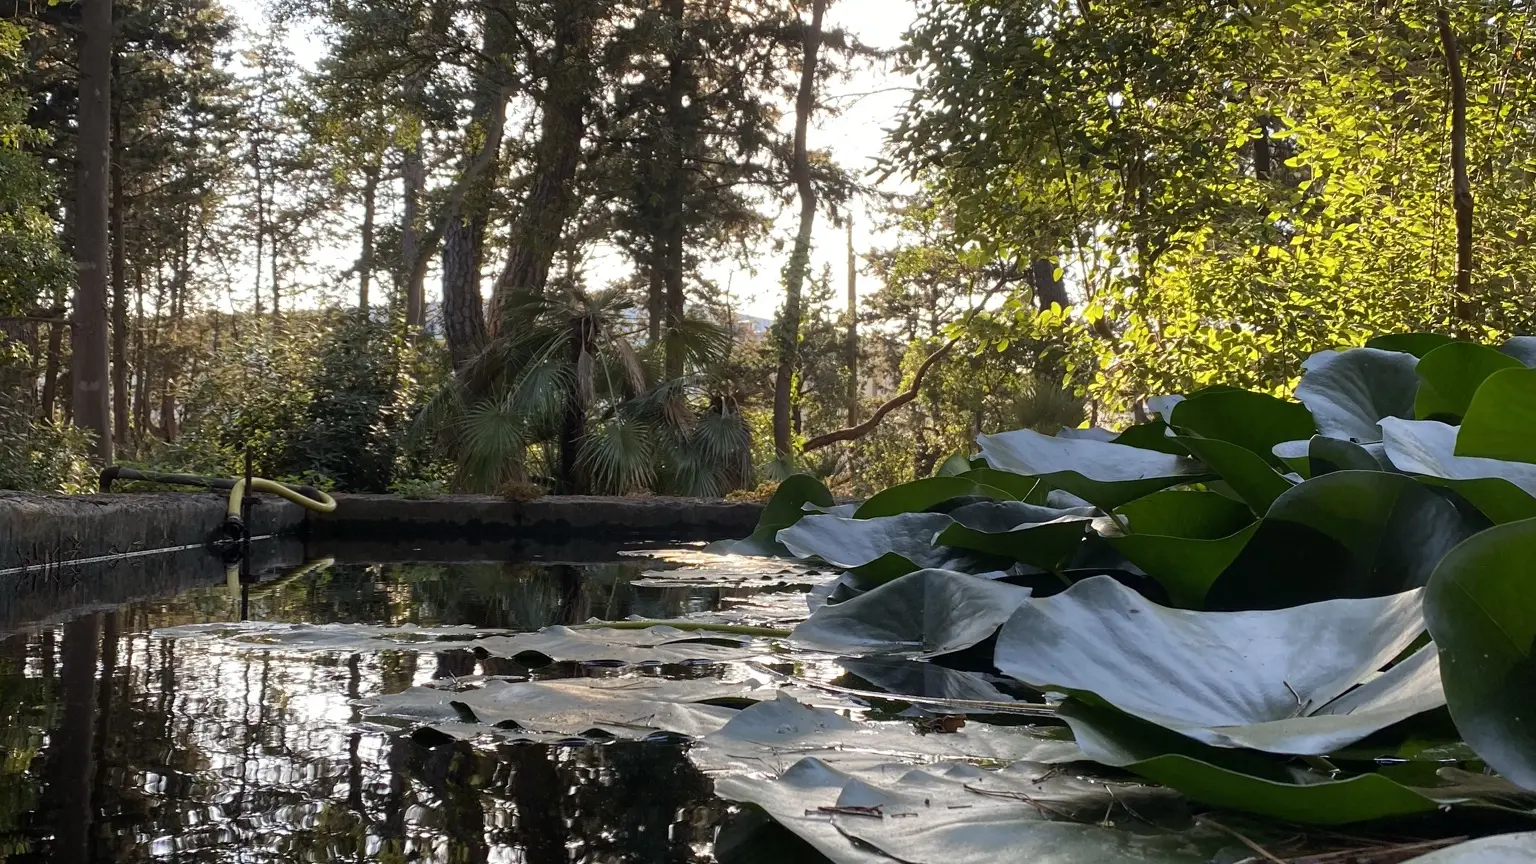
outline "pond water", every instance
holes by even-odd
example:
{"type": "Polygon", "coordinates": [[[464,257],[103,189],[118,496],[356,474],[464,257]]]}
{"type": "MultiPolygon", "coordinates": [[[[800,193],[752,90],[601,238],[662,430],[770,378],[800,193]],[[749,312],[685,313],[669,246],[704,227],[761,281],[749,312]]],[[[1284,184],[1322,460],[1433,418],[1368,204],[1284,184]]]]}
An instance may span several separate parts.
{"type": "MultiPolygon", "coordinates": [[[[731,608],[763,589],[635,586],[650,561],[632,559],[605,564],[515,563],[340,565],[293,567],[242,587],[215,585],[93,612],[59,624],[20,630],[0,640],[0,857],[16,862],[202,862],[331,861],[425,862],[712,862],[716,830],[733,812],[676,744],[625,742],[580,747],[519,744],[488,746],[419,741],[408,734],[365,722],[358,701],[487,671],[469,651],[363,653],[250,651],[216,640],[176,640],[154,635],[160,627],[242,620],[315,624],[460,625],[526,631],[595,619],[666,618],[731,608]]],[[[495,673],[528,678],[621,675],[624,670],[564,663],[528,671],[502,665],[495,673]]],[[[780,861],[765,843],[787,842],[787,831],[745,846],[780,861]]],[[[711,670],[661,668],[643,674],[698,676],[711,670]]]]}

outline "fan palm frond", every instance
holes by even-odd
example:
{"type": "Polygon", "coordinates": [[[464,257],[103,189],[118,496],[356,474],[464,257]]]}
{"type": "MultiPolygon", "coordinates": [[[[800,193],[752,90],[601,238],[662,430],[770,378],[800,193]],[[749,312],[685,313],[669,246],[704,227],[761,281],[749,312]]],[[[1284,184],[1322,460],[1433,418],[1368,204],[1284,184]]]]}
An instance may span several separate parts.
{"type": "Polygon", "coordinates": [[[528,442],[524,417],[506,399],[498,400],[483,400],[469,407],[460,424],[460,479],[463,484],[482,491],[488,491],[500,485],[511,466],[520,463],[528,442]]]}
{"type": "Polygon", "coordinates": [[[580,463],[594,490],[615,494],[622,494],[651,486],[655,479],[655,451],[649,428],[637,418],[617,415],[590,427],[583,442],[580,458],[580,463]]]}
{"type": "Polygon", "coordinates": [[[686,316],[677,326],[668,329],[662,339],[668,351],[680,349],[687,365],[693,368],[711,368],[721,363],[729,356],[733,343],[733,334],[726,328],[714,322],[686,316]]]}

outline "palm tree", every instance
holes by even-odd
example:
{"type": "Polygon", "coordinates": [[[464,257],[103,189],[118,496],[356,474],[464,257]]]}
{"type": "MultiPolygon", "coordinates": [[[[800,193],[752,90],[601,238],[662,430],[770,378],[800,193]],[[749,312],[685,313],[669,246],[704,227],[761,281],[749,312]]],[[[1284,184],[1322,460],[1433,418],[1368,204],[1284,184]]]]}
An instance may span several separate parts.
{"type": "MultiPolygon", "coordinates": [[[[530,480],[530,456],[557,492],[623,494],[640,491],[719,496],[751,481],[750,435],[733,401],[712,394],[707,376],[697,371],[669,380],[661,380],[658,346],[635,347],[644,327],[629,313],[634,306],[621,289],[588,292],[574,286],[551,286],[546,293],[512,292],[504,303],[498,335],[436,396],[419,419],[417,429],[435,431],[440,448],[457,460],[459,488],[487,492],[530,480]]],[[[731,346],[729,333],[711,322],[689,318],[674,327],[667,337],[682,348],[690,370],[716,367],[731,346]]]]}

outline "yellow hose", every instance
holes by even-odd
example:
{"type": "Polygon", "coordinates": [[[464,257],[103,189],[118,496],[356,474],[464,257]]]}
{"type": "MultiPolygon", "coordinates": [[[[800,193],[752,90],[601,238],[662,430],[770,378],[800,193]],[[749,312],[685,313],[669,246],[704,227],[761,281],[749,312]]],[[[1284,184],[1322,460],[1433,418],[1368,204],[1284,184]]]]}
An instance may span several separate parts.
{"type": "MultiPolygon", "coordinates": [[[[312,499],[281,483],[261,478],[253,478],[250,485],[252,491],[272,493],[315,512],[327,514],[335,511],[337,505],[334,499],[323,491],[318,491],[319,499],[312,499]]],[[[230,493],[228,509],[228,516],[238,518],[241,514],[241,507],[246,490],[246,481],[242,477],[235,484],[230,493]]]]}

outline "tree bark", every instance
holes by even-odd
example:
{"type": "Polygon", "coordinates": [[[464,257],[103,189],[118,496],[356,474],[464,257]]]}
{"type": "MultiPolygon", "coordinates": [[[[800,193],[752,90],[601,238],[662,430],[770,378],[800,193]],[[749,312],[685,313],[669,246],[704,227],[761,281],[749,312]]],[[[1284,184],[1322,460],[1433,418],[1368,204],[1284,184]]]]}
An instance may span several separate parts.
{"type": "Polygon", "coordinates": [[[797,373],[802,290],[808,268],[817,202],[811,176],[807,139],[809,122],[815,107],[815,87],[824,16],[828,0],[812,0],[812,20],[804,29],[801,80],[797,99],[793,175],[801,203],[799,227],[786,276],[785,302],[778,333],[778,365],[776,374],[773,425],[775,447],[778,458],[786,461],[793,456],[791,437],[793,383],[797,373]]]}
{"type": "MultiPolygon", "coordinates": [[[[110,210],[112,317],[111,328],[112,396],[115,444],[120,451],[129,447],[129,382],[127,350],[128,329],[127,321],[126,246],[124,231],[123,154],[120,101],[114,100],[112,104],[112,150],[116,167],[111,172],[111,193],[110,210]]],[[[114,62],[113,76],[115,81],[117,67],[114,62]]]]}
{"type": "Polygon", "coordinates": [[[509,257],[495,287],[489,317],[490,333],[499,332],[501,312],[512,292],[542,293],[547,284],[550,268],[567,226],[580,204],[574,186],[585,130],[586,114],[597,84],[593,60],[591,56],[594,21],[589,0],[564,0],[561,5],[550,58],[539,138],[535,146],[533,180],[514,222],[509,257]]]}
{"type": "Polygon", "coordinates": [[[1042,311],[1049,310],[1053,304],[1058,304],[1064,309],[1070,305],[1063,278],[1058,278],[1056,272],[1058,268],[1055,260],[1042,258],[1032,261],[1029,273],[1029,282],[1034,291],[1038,308],[1042,311]]]}
{"type": "Polygon", "coordinates": [[[426,169],[422,152],[423,140],[419,132],[404,156],[402,171],[404,208],[401,239],[402,248],[402,270],[405,281],[404,289],[407,327],[413,331],[418,330],[425,325],[425,270],[417,267],[424,254],[421,230],[422,212],[421,204],[426,188],[426,169]]]}
{"type": "Polygon", "coordinates": [[[40,418],[49,423],[54,423],[54,412],[57,399],[59,377],[62,360],[63,335],[70,325],[59,322],[51,324],[47,352],[43,388],[39,413],[40,418]]]}
{"type": "Polygon", "coordinates": [[[685,204],[686,140],[693,136],[686,103],[692,87],[684,0],[665,0],[664,11],[674,31],[669,50],[668,79],[665,111],[668,133],[661,137],[666,146],[661,160],[666,169],[662,192],[663,202],[657,237],[661,250],[663,302],[667,338],[665,348],[665,372],[668,379],[680,378],[685,372],[684,346],[679,338],[670,338],[681,329],[685,313],[684,278],[685,204]]]}
{"type": "Polygon", "coordinates": [[[74,304],[76,324],[73,340],[73,422],[96,436],[94,457],[103,466],[113,462],[113,442],[109,406],[108,329],[107,314],[109,263],[109,199],[112,43],[113,39],[112,0],[82,0],[80,62],[81,72],[77,144],[79,168],[75,258],[79,278],[74,304]]]}
{"type": "Polygon", "coordinates": [[[377,203],[377,194],[382,168],[376,163],[369,167],[365,174],[365,183],[363,193],[364,214],[361,232],[361,252],[359,262],[359,309],[365,320],[370,310],[370,292],[373,273],[375,226],[377,203]]]}
{"type": "Polygon", "coordinates": [[[847,227],[848,281],[847,288],[847,346],[845,359],[849,376],[847,399],[847,426],[858,426],[860,404],[858,311],[859,307],[857,289],[858,276],[856,255],[853,238],[853,222],[850,218],[847,227]]]}
{"type": "Polygon", "coordinates": [[[1448,10],[1441,8],[1438,13],[1439,28],[1451,87],[1452,113],[1452,166],[1454,178],[1454,202],[1457,231],[1457,264],[1455,310],[1457,318],[1464,324],[1471,324],[1475,314],[1472,289],[1474,266],[1474,199],[1469,178],[1467,148],[1467,98],[1465,80],[1460,59],[1459,40],[1449,18],[1448,10]]]}

